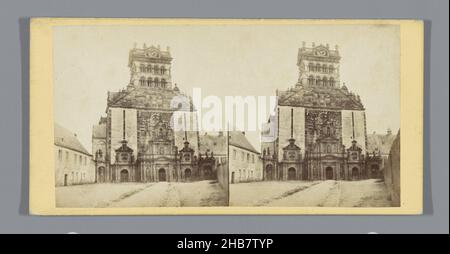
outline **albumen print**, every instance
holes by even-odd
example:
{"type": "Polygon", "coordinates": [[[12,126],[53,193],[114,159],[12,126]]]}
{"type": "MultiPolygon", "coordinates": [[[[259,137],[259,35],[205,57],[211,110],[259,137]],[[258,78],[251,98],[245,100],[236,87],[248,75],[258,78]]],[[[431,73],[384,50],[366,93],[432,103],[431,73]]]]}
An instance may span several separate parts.
{"type": "Polygon", "coordinates": [[[358,209],[399,208],[410,201],[403,199],[412,187],[405,190],[401,140],[412,133],[407,129],[403,132],[402,107],[402,26],[402,22],[351,22],[347,23],[319,22],[241,22],[186,20],[188,24],[168,20],[133,22],[90,22],[72,23],[50,26],[51,56],[53,155],[52,183],[54,207],[58,209],[108,209],[112,215],[115,208],[178,208],[203,208],[222,209],[225,215],[230,208],[251,212],[274,209],[333,208],[358,209]]]}

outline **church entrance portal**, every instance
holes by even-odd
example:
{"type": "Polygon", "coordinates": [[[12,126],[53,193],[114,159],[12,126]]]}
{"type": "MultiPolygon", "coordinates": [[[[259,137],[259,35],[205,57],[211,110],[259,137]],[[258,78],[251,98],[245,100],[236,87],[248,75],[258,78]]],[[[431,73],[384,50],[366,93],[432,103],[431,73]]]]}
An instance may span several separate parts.
{"type": "Polygon", "coordinates": [[[294,168],[289,168],[288,171],[288,180],[296,180],[296,169],[294,168]]]}
{"type": "Polygon", "coordinates": [[[191,179],[191,169],[186,169],[185,172],[185,179],[186,181],[190,181],[191,179]]]}
{"type": "Polygon", "coordinates": [[[331,180],[334,179],[333,172],[333,168],[331,167],[327,167],[326,170],[326,178],[327,180],[331,180]]]}
{"type": "Polygon", "coordinates": [[[158,173],[158,177],[159,181],[167,181],[166,176],[166,172],[164,168],[160,168],[162,169],[159,169],[158,173]]]}
{"type": "Polygon", "coordinates": [[[125,169],[123,169],[120,173],[120,182],[128,182],[129,180],[129,174],[127,170],[125,169]]]}
{"type": "Polygon", "coordinates": [[[265,179],[271,181],[269,180],[273,180],[273,169],[272,165],[267,165],[266,167],[265,174],[266,172],[265,177],[266,175],[265,179]]]}
{"type": "Polygon", "coordinates": [[[353,167],[355,168],[352,168],[352,180],[359,180],[359,169],[357,167],[353,167]]]}

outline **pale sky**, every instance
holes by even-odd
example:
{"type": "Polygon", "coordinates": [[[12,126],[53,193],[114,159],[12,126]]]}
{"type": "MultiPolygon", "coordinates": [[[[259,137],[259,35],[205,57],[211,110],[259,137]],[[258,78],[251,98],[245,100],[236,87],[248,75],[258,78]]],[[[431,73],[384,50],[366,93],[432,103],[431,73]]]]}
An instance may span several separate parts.
{"type": "MultiPolygon", "coordinates": [[[[160,45],[162,50],[169,46],[172,57],[172,80],[184,93],[191,94],[194,87],[201,87],[203,96],[213,95],[274,96],[276,88],[284,90],[294,85],[298,79],[297,54],[304,40],[309,48],[312,42],[324,45],[328,43],[332,49],[337,44],[341,55],[340,70],[341,85],[344,81],[349,90],[359,94],[366,109],[367,132],[385,133],[389,127],[396,133],[400,126],[400,87],[399,82],[400,60],[399,27],[388,25],[223,25],[173,26],[72,26],[56,27],[54,34],[54,83],[55,121],[75,133],[90,152],[92,125],[96,124],[101,116],[105,116],[107,91],[116,91],[126,87],[130,78],[128,64],[129,50],[137,43],[138,47],[154,45],[160,45]]],[[[246,133],[255,148],[259,150],[259,132],[246,133]]]]}

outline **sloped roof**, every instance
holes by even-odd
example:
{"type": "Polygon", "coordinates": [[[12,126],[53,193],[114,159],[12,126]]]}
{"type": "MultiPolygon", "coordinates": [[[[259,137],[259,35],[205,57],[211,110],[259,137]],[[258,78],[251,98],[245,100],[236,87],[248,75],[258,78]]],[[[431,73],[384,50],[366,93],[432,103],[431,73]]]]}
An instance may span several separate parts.
{"type": "Polygon", "coordinates": [[[84,147],[80,142],[76,136],[77,135],[73,133],[67,129],[56,123],[54,125],[54,144],[58,146],[73,150],[87,155],[91,155],[90,154],[84,147]]]}
{"type": "Polygon", "coordinates": [[[162,89],[143,87],[134,87],[115,92],[108,92],[108,106],[131,108],[129,107],[140,108],[160,108],[169,109],[173,106],[170,104],[175,96],[185,96],[179,90],[175,89],[162,89]]]}
{"type": "Polygon", "coordinates": [[[229,133],[230,137],[229,140],[230,146],[234,146],[259,154],[259,153],[248,140],[244,133],[237,131],[232,131],[229,133]]]}
{"type": "Polygon", "coordinates": [[[207,152],[209,149],[209,152],[213,152],[215,154],[227,154],[227,144],[226,135],[215,135],[208,134],[204,135],[200,135],[199,137],[200,141],[199,146],[199,152],[203,154],[207,152]]]}
{"type": "Polygon", "coordinates": [[[300,86],[284,91],[278,91],[278,105],[283,106],[299,106],[313,108],[341,109],[352,110],[364,110],[364,107],[358,97],[348,91],[344,86],[343,88],[333,87],[300,86]]]}
{"type": "Polygon", "coordinates": [[[372,134],[368,134],[367,137],[367,150],[369,153],[373,153],[377,149],[383,154],[389,154],[391,148],[394,141],[396,137],[396,135],[392,134],[378,134],[374,133],[372,134]]]}

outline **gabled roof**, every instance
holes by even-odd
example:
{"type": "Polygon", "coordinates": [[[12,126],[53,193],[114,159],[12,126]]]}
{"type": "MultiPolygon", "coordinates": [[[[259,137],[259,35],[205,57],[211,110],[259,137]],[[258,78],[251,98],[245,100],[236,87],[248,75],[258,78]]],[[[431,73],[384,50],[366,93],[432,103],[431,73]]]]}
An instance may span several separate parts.
{"type": "Polygon", "coordinates": [[[159,108],[170,109],[171,107],[170,103],[175,96],[185,96],[175,89],[162,89],[143,87],[133,87],[117,92],[108,92],[108,107],[140,108],[159,108]]]}
{"type": "Polygon", "coordinates": [[[116,148],[115,152],[120,152],[131,153],[133,152],[133,148],[132,150],[129,146],[128,148],[127,141],[124,140],[120,142],[123,144],[117,149],[116,148]]]}
{"type": "Polygon", "coordinates": [[[345,88],[329,87],[305,86],[301,86],[292,88],[286,91],[278,91],[277,100],[278,98],[278,105],[283,106],[298,106],[312,108],[342,109],[351,110],[364,110],[364,107],[358,97],[353,94],[348,92],[345,88]]]}
{"type": "Polygon", "coordinates": [[[222,154],[227,154],[227,139],[226,135],[221,134],[217,135],[206,134],[204,135],[200,135],[199,138],[199,151],[201,154],[205,154],[207,152],[212,152],[215,154],[224,155],[222,154]]]}
{"type": "Polygon", "coordinates": [[[290,140],[289,138],[289,144],[281,149],[285,150],[300,150],[300,147],[295,144],[295,139],[291,138],[290,140]]]}
{"type": "Polygon", "coordinates": [[[248,140],[244,133],[237,131],[232,131],[230,132],[229,133],[229,137],[230,135],[229,142],[230,146],[233,146],[250,151],[250,152],[259,153],[248,140]]]}
{"type": "Polygon", "coordinates": [[[85,148],[78,139],[76,135],[67,129],[56,123],[54,123],[54,144],[58,146],[62,147],[82,153],[90,156],[91,155],[85,148]]]}

